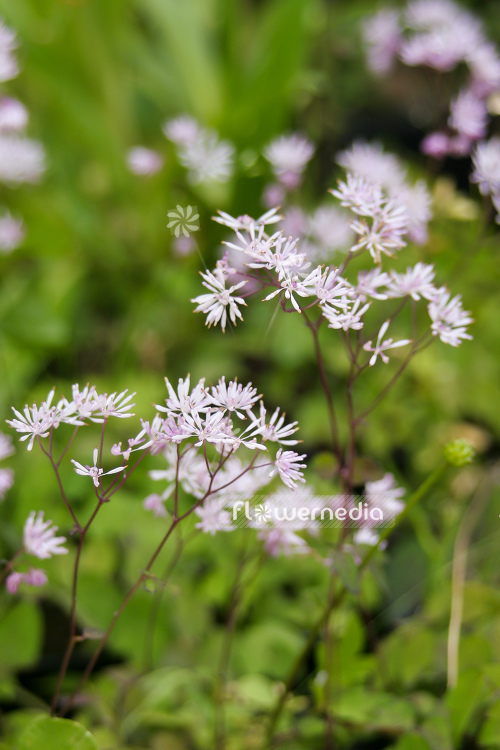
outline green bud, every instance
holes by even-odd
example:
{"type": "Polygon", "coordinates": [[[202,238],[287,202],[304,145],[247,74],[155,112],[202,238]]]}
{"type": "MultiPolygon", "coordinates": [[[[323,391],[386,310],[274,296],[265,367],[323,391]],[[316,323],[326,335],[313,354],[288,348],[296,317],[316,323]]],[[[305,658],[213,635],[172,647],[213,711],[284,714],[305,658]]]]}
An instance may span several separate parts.
{"type": "Polygon", "coordinates": [[[469,463],[471,463],[475,455],[475,451],[473,446],[470,441],[464,438],[453,440],[446,444],[444,450],[444,459],[450,464],[455,467],[461,467],[469,463]]]}

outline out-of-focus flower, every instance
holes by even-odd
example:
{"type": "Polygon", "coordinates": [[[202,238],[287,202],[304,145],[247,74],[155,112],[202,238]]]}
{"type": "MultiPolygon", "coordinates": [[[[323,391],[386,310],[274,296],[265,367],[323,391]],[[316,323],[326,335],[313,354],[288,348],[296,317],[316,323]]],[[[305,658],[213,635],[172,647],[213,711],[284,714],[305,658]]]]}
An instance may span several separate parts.
{"type": "Polygon", "coordinates": [[[483,195],[500,193],[500,137],[494,137],[487,141],[483,141],[478,144],[472,157],[473,165],[474,168],[470,178],[473,183],[477,183],[479,190],[483,195]]]}
{"type": "Polygon", "coordinates": [[[39,142],[14,134],[0,133],[0,182],[14,185],[22,183],[37,183],[45,170],[45,151],[39,142]]]}
{"type": "Polygon", "coordinates": [[[0,469],[0,501],[4,500],[6,492],[11,488],[14,482],[14,474],[13,470],[9,469],[0,469]]]}
{"type": "Polygon", "coordinates": [[[13,217],[8,213],[7,213],[0,217],[0,252],[6,254],[10,253],[18,247],[23,242],[25,235],[25,228],[22,221],[13,217]]]}
{"type": "Polygon", "coordinates": [[[163,127],[163,132],[168,139],[179,146],[186,146],[196,141],[199,137],[200,131],[200,127],[194,118],[186,115],[172,119],[166,122],[163,127]]]}
{"type": "Polygon", "coordinates": [[[362,28],[364,40],[367,47],[367,59],[368,65],[373,72],[380,75],[388,72],[392,67],[400,49],[402,37],[398,11],[389,9],[382,9],[365,21],[362,28]]]}
{"type": "Polygon", "coordinates": [[[163,157],[157,152],[151,149],[140,146],[129,149],[127,156],[127,163],[131,172],[137,175],[146,176],[155,174],[162,169],[164,162],[163,157]]]}
{"type": "Polygon", "coordinates": [[[156,517],[167,517],[167,511],[164,504],[165,498],[158,494],[151,494],[144,499],[143,504],[144,509],[151,510],[156,517]]]}
{"type": "Polygon", "coordinates": [[[435,276],[435,271],[433,265],[424,264],[419,262],[413,268],[409,267],[405,273],[390,272],[390,281],[387,286],[387,293],[389,297],[397,297],[410,296],[417,301],[422,297],[428,300],[433,299],[436,294],[436,290],[432,282],[435,276]]]}
{"type": "Polygon", "coordinates": [[[13,572],[6,578],[6,585],[7,591],[11,594],[16,594],[20,585],[25,579],[25,574],[18,572],[13,572]]]}
{"type": "Polygon", "coordinates": [[[291,529],[271,527],[260,530],[257,537],[262,541],[267,552],[273,557],[283,555],[287,557],[299,554],[304,554],[309,553],[310,549],[306,541],[291,529]]]}
{"type": "Polygon", "coordinates": [[[41,587],[47,584],[48,579],[46,574],[42,569],[31,568],[27,573],[15,572],[11,573],[6,580],[6,587],[9,593],[13,594],[17,593],[19,586],[23,583],[29,586],[37,587],[41,587]]]}
{"type": "Polygon", "coordinates": [[[367,184],[384,189],[395,207],[404,208],[407,219],[407,231],[410,239],[418,244],[423,244],[427,239],[427,225],[432,217],[431,204],[431,197],[425,183],[421,180],[413,185],[408,182],[405,168],[395,155],[383,151],[380,144],[357,141],[348,149],[337,154],[337,162],[348,171],[347,184],[340,183],[338,192],[332,193],[340,198],[339,193],[343,193],[344,205],[349,205],[349,195],[351,199],[351,209],[365,216],[378,209],[378,204],[381,204],[381,196],[375,192],[369,200],[367,184]],[[349,180],[349,174],[354,176],[349,180]]]}
{"type": "Polygon", "coordinates": [[[179,159],[182,165],[189,170],[189,178],[193,184],[197,184],[209,182],[227,182],[231,177],[233,172],[234,152],[234,146],[228,141],[219,139],[217,134],[211,131],[204,131],[203,136],[184,147],[179,152],[179,159]]]}
{"type": "Polygon", "coordinates": [[[216,272],[217,270],[213,273],[209,271],[205,273],[201,273],[203,280],[203,285],[209,290],[209,294],[200,295],[190,301],[198,305],[195,312],[202,312],[207,315],[206,324],[209,328],[213,324],[221,323],[223,333],[225,330],[228,312],[231,323],[236,324],[236,318],[242,319],[242,315],[237,305],[247,305],[243,298],[232,296],[235,291],[245,285],[246,281],[241,282],[226,289],[224,275],[216,272]]]}
{"type": "Polygon", "coordinates": [[[264,150],[264,156],[271,165],[274,173],[279,182],[287,189],[295,189],[300,184],[302,174],[307,164],[314,154],[314,147],[305,137],[298,134],[292,134],[288,136],[281,136],[270,143],[264,150]]]}
{"type": "Polygon", "coordinates": [[[55,537],[58,527],[52,525],[52,521],[44,521],[44,514],[42,510],[38,514],[34,511],[30,513],[24,527],[23,538],[23,543],[25,551],[41,559],[48,559],[53,555],[68,554],[68,549],[62,546],[66,541],[65,536],[55,537]]]}
{"type": "Polygon", "coordinates": [[[437,131],[432,133],[431,133],[425,137],[421,144],[421,149],[423,153],[434,158],[443,158],[448,154],[450,149],[449,142],[449,136],[443,132],[437,131]]]}
{"type": "Polygon", "coordinates": [[[233,526],[230,513],[224,509],[227,501],[223,498],[209,498],[204,501],[203,505],[199,506],[195,509],[195,514],[199,517],[200,521],[196,523],[196,528],[200,529],[205,533],[209,533],[212,535],[219,531],[232,531],[235,527],[233,526]]]}
{"type": "Polygon", "coordinates": [[[472,339],[472,336],[467,333],[467,326],[473,322],[470,313],[463,310],[460,294],[451,299],[449,291],[443,287],[437,291],[435,299],[430,302],[428,306],[429,315],[432,321],[431,329],[433,334],[441,339],[441,341],[455,347],[459,346],[463,339],[472,339]]]}
{"type": "Polygon", "coordinates": [[[19,72],[19,67],[14,52],[18,45],[15,32],[11,29],[0,18],[0,81],[6,81],[15,78],[19,72]]]}
{"type": "Polygon", "coordinates": [[[485,101],[477,96],[471,89],[465,89],[451,102],[450,109],[449,125],[453,128],[460,134],[473,141],[480,139],[486,134],[488,118],[488,114],[485,101]]]}
{"type": "Polygon", "coordinates": [[[27,110],[21,102],[15,99],[8,97],[4,97],[0,99],[0,132],[20,132],[26,128],[28,121],[28,114],[27,110]]]}

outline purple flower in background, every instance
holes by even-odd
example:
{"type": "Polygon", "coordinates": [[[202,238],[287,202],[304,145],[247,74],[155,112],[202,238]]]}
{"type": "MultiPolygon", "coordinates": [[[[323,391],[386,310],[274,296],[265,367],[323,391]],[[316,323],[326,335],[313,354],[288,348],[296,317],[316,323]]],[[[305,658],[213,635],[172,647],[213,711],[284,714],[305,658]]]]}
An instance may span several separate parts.
{"type": "Polygon", "coordinates": [[[471,182],[478,184],[478,188],[482,195],[492,194],[496,195],[500,194],[500,137],[493,137],[488,141],[484,141],[478,144],[472,157],[473,165],[473,171],[470,178],[471,182]]]}
{"type": "Polygon", "coordinates": [[[15,99],[7,97],[0,98],[0,132],[20,132],[26,128],[28,121],[28,112],[22,103],[15,99]]]}
{"type": "Polygon", "coordinates": [[[66,541],[65,536],[55,537],[58,527],[52,525],[52,521],[44,521],[44,514],[42,510],[37,515],[35,511],[30,513],[24,527],[23,538],[24,547],[27,553],[35,556],[41,559],[47,559],[54,555],[67,554],[68,550],[62,546],[66,541]]]}
{"type": "Polygon", "coordinates": [[[367,47],[367,61],[370,68],[375,74],[383,74],[388,72],[392,67],[401,47],[402,35],[398,12],[390,9],[382,9],[363,23],[362,31],[364,40],[367,47]]]}
{"type": "Polygon", "coordinates": [[[298,134],[293,134],[288,136],[282,136],[272,141],[264,150],[264,156],[271,165],[274,173],[279,182],[287,189],[294,189],[300,184],[302,174],[307,164],[314,154],[314,146],[305,137],[298,134]]]}
{"type": "Polygon", "coordinates": [[[0,133],[0,182],[14,185],[22,183],[37,183],[45,170],[45,153],[41,144],[34,140],[10,134],[0,133]]]}
{"type": "Polygon", "coordinates": [[[8,213],[1,217],[0,218],[0,252],[6,254],[10,253],[14,250],[23,242],[25,235],[25,228],[22,221],[13,217],[8,213]]]}
{"type": "Polygon", "coordinates": [[[127,155],[127,163],[130,170],[133,174],[147,176],[155,174],[162,169],[164,161],[161,155],[155,151],[141,146],[130,149],[127,155]]]}
{"type": "Polygon", "coordinates": [[[460,134],[473,141],[480,139],[486,134],[488,118],[488,114],[485,101],[479,98],[473,90],[469,89],[464,89],[451,103],[448,124],[460,134]]]}

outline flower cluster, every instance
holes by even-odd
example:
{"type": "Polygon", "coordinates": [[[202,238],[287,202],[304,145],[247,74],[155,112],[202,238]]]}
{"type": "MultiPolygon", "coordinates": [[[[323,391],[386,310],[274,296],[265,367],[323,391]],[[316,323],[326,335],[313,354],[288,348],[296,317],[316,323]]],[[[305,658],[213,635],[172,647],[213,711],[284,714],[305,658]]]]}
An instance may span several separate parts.
{"type": "MultiPolygon", "coordinates": [[[[65,537],[55,535],[59,528],[53,525],[51,521],[44,521],[44,514],[41,510],[38,514],[34,510],[29,516],[24,527],[22,552],[42,560],[49,559],[54,555],[68,554],[68,549],[62,546],[66,541],[65,537]]],[[[44,586],[47,582],[47,574],[41,569],[31,568],[26,572],[15,571],[10,563],[11,572],[6,579],[6,587],[9,593],[15,594],[22,583],[34,587],[44,586]]]]}
{"type": "MultiPolygon", "coordinates": [[[[164,493],[148,495],[143,506],[158,516],[166,516],[165,501],[173,494],[177,480],[186,493],[203,502],[196,510],[202,530],[213,532],[225,527],[220,518],[221,504],[230,495],[241,495],[248,499],[270,482],[276,471],[284,483],[293,490],[297,482],[305,481],[301,470],[306,467],[301,461],[305,457],[279,447],[274,459],[265,456],[275,443],[276,447],[295,445],[298,441],[292,437],[298,428],[296,422],[286,423],[278,407],[270,417],[263,403],[258,406],[261,397],[251,383],[243,386],[235,380],[227,383],[223,377],[215,386],[207,387],[203,378],[192,389],[189,375],[185,380],[180,379],[176,390],[166,379],[169,396],[164,404],[156,407],[164,417],[157,413],[155,429],[143,422],[150,450],[165,457],[167,469],[150,471],[151,478],[156,481],[167,481],[164,493]],[[250,464],[236,454],[240,447],[256,452],[250,464]],[[215,452],[211,458],[206,451],[210,445],[215,452]],[[256,465],[258,451],[263,457],[256,465]]],[[[143,439],[141,432],[135,440],[143,439]]]]}
{"type": "Polygon", "coordinates": [[[28,441],[28,450],[32,450],[35,439],[45,438],[62,424],[69,424],[75,426],[80,426],[88,422],[102,423],[110,417],[126,418],[134,415],[129,411],[134,405],[131,400],[135,394],[128,394],[128,389],[120,393],[104,394],[99,394],[95,386],[86,386],[81,390],[76,383],[72,388],[72,396],[70,400],[64,397],[54,404],[55,388],[50,391],[47,398],[38,407],[35,403],[31,408],[27,404],[22,413],[13,407],[15,418],[6,422],[14,429],[22,434],[21,441],[28,441]]]}
{"type": "MultiPolygon", "coordinates": [[[[0,181],[10,186],[16,186],[22,183],[35,183],[39,181],[45,169],[45,153],[40,143],[25,136],[24,132],[28,123],[28,112],[21,102],[7,96],[0,96],[0,181]]],[[[20,73],[15,51],[18,45],[15,32],[0,19],[0,81],[5,82],[14,78],[20,73]]],[[[25,231],[22,221],[13,216],[5,209],[0,217],[0,253],[7,254],[16,249],[24,239],[25,231]]]]}
{"type": "MultiPolygon", "coordinates": [[[[375,300],[387,303],[397,298],[426,302],[431,322],[430,334],[439,336],[443,342],[456,346],[464,339],[470,338],[465,329],[472,321],[456,296],[450,304],[448,289],[434,285],[434,266],[420,263],[402,273],[391,269],[382,271],[383,260],[391,258],[405,246],[407,238],[419,241],[425,240],[430,212],[430,198],[424,184],[410,185],[398,160],[375,145],[357,143],[339,156],[339,161],[350,170],[332,193],[344,208],[350,210],[352,218],[348,221],[353,240],[340,267],[313,265],[307,241],[287,235],[283,229],[276,230],[275,224],[283,221],[275,207],[256,220],[248,216],[232,217],[221,211],[215,220],[235,233],[235,241],[225,241],[226,252],[213,271],[202,273],[203,283],[208,292],[191,300],[197,305],[195,312],[205,313],[207,326],[220,323],[223,332],[229,320],[234,325],[241,319],[246,297],[265,289],[264,301],[277,299],[286,312],[302,312],[316,307],[330,328],[347,332],[363,330],[365,316],[375,300]],[[358,270],[357,278],[346,278],[346,269],[352,257],[369,254],[376,268],[358,270]],[[374,180],[381,174],[383,184],[374,180]]],[[[386,364],[388,350],[415,343],[416,331],[412,331],[412,339],[383,339],[392,318],[389,311],[380,322],[376,344],[359,333],[359,348],[372,353],[367,364],[373,365],[379,357],[386,364]]]]}
{"type": "Polygon", "coordinates": [[[436,158],[447,155],[460,156],[470,153],[474,143],[485,136],[489,119],[486,99],[500,86],[500,58],[493,44],[488,41],[477,18],[451,0],[410,0],[405,11],[401,13],[392,9],[382,9],[364,23],[363,32],[369,66],[377,74],[388,74],[398,60],[406,66],[426,66],[443,73],[451,71],[461,63],[467,67],[468,77],[462,88],[450,103],[449,115],[445,127],[428,135],[421,144],[423,152],[436,158]]]}
{"type": "MultiPolygon", "coordinates": [[[[14,474],[12,470],[2,468],[0,471],[0,501],[4,500],[6,492],[10,489],[14,481],[14,474]]],[[[0,433],[0,461],[12,455],[14,451],[11,438],[3,433],[0,433]]]]}

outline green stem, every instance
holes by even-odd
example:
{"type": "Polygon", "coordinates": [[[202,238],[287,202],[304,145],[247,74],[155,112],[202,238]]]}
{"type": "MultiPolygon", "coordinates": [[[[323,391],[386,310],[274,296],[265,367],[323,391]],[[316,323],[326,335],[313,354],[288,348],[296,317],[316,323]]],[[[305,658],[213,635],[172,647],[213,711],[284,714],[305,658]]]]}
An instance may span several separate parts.
{"type": "MultiPolygon", "coordinates": [[[[270,717],[264,747],[271,749],[276,726],[283,710],[287,698],[297,681],[303,665],[316,643],[319,633],[325,626],[333,609],[341,603],[347,593],[345,586],[341,586],[335,595],[332,591],[325,608],[316,622],[312,627],[307,641],[292,667],[280,696],[270,717]]],[[[415,505],[441,477],[448,466],[443,460],[413,494],[408,500],[404,509],[395,520],[393,525],[384,529],[376,545],[371,548],[365,556],[359,566],[360,571],[366,567],[382,544],[393,532],[407,516],[415,505]]]]}

